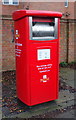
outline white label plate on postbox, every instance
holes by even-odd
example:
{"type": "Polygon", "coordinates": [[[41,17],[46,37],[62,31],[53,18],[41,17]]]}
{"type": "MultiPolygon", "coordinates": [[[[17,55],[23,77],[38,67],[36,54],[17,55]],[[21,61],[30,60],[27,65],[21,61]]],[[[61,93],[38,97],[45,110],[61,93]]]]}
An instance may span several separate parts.
{"type": "Polygon", "coordinates": [[[40,60],[50,59],[50,49],[38,49],[37,52],[37,59],[40,60]]]}

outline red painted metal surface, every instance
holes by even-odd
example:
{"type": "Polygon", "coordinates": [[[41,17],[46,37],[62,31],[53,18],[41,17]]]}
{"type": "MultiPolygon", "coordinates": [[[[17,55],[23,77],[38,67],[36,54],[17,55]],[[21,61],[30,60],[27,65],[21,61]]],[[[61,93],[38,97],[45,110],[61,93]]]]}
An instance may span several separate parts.
{"type": "MultiPolygon", "coordinates": [[[[26,104],[30,106],[41,103],[57,99],[58,98],[59,80],[58,76],[59,72],[59,25],[60,23],[58,21],[58,39],[46,41],[42,41],[30,40],[29,26],[29,17],[27,16],[22,19],[17,20],[15,19],[21,18],[26,12],[28,16],[29,15],[33,15],[32,11],[28,11],[22,10],[24,11],[16,11],[13,15],[14,20],[16,20],[15,22],[15,39],[16,57],[16,79],[17,91],[17,95],[20,100],[26,104]],[[37,60],[37,50],[39,50],[40,49],[50,49],[50,59],[44,60],[37,60]],[[41,72],[42,69],[47,71],[44,72],[41,72]],[[44,78],[43,77],[43,76],[47,77],[46,79],[44,78]],[[22,13],[22,14],[19,13],[23,12],[22,13]],[[18,17],[17,16],[18,14],[18,17]]],[[[40,15],[43,13],[47,16],[48,16],[48,13],[49,12],[44,13],[43,11],[42,13],[37,11],[37,14],[35,10],[34,14],[39,15],[40,15]]],[[[58,13],[53,15],[53,11],[52,13],[49,13],[52,16],[56,15],[55,16],[61,17],[61,14],[59,13],[60,16],[58,16],[58,13]]]]}
{"type": "Polygon", "coordinates": [[[26,16],[43,16],[56,17],[62,17],[62,13],[59,12],[47,11],[33,10],[18,10],[14,12],[13,15],[13,19],[16,20],[26,16]]]}

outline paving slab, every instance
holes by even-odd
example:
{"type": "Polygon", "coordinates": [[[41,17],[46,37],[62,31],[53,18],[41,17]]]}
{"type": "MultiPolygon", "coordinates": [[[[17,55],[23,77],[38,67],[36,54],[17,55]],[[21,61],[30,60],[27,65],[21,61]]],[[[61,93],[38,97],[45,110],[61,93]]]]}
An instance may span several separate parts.
{"type": "Polygon", "coordinates": [[[17,118],[15,117],[20,118],[32,118],[30,117],[34,116],[46,113],[46,112],[50,112],[55,110],[58,109],[66,108],[67,105],[67,107],[73,105],[74,105],[74,93],[70,93],[69,90],[64,90],[66,91],[62,90],[59,92],[59,99],[55,100],[56,101],[51,101],[46,103],[40,104],[32,107],[27,110],[24,111],[24,112],[14,115],[12,114],[8,115],[7,119],[8,118],[17,118]]]}
{"type": "Polygon", "coordinates": [[[57,110],[62,109],[66,108],[65,109],[70,106],[73,105],[74,105],[74,100],[72,100],[68,101],[66,104],[66,102],[62,102],[58,104],[52,104],[52,102],[48,104],[50,106],[47,106],[47,103],[46,106],[44,106],[42,105],[41,107],[37,108],[38,105],[33,107],[29,110],[25,112],[20,113],[15,115],[10,115],[6,118],[31,118],[31,117],[43,114],[47,112],[51,112],[57,110]]]}
{"type": "MultiPolygon", "coordinates": [[[[11,83],[10,79],[4,83],[5,87],[3,88],[4,90],[3,108],[3,118],[30,118],[34,117],[35,119],[35,116],[42,115],[44,114],[45,116],[45,113],[49,112],[50,115],[50,112],[58,110],[62,110],[63,109],[68,111],[65,111],[67,112],[63,114],[62,113],[62,117],[66,114],[66,116],[70,113],[72,118],[73,116],[74,118],[73,110],[70,112],[66,109],[68,108],[66,107],[73,106],[75,103],[75,99],[74,95],[75,97],[74,92],[76,92],[72,89],[74,89],[74,70],[69,68],[61,68],[60,71],[60,77],[62,84],[62,85],[64,89],[60,89],[59,92],[59,98],[57,100],[51,101],[37,105],[31,107],[31,108],[22,103],[18,103],[16,93],[16,88],[17,87],[13,87],[13,83],[14,85],[15,86],[15,82],[14,78],[12,82],[11,83]],[[6,91],[6,90],[9,91],[8,86],[9,84],[10,91],[8,96],[7,98],[6,91]],[[70,88],[71,88],[71,92],[70,89],[70,88]],[[14,112],[9,112],[12,111],[14,112]],[[72,87],[68,87],[70,86],[72,87]],[[6,104],[5,102],[6,100],[6,104]]],[[[61,118],[61,115],[59,115],[59,118],[61,118]]],[[[13,73],[12,76],[14,75],[13,73]]]]}
{"type": "Polygon", "coordinates": [[[76,70],[69,68],[60,68],[60,76],[62,76],[64,83],[65,81],[68,85],[73,87],[74,88],[75,87],[74,83],[76,70]]]}
{"type": "Polygon", "coordinates": [[[74,100],[74,93],[70,93],[69,90],[61,90],[59,93],[59,99],[56,101],[59,103],[71,100],[74,100]]]}
{"type": "Polygon", "coordinates": [[[63,113],[56,116],[55,118],[75,118],[75,110],[69,110],[71,111],[67,111],[63,113]]]}

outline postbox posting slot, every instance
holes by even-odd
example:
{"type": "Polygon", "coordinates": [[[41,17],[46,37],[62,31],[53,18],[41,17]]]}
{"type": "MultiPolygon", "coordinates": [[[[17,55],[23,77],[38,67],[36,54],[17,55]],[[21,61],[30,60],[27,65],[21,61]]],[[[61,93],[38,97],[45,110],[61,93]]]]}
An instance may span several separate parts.
{"type": "Polygon", "coordinates": [[[29,21],[30,25],[29,23],[30,27],[30,40],[50,40],[57,39],[58,35],[58,18],[52,18],[48,17],[50,18],[43,17],[45,18],[38,17],[40,18],[36,17],[29,17],[29,21]]]}

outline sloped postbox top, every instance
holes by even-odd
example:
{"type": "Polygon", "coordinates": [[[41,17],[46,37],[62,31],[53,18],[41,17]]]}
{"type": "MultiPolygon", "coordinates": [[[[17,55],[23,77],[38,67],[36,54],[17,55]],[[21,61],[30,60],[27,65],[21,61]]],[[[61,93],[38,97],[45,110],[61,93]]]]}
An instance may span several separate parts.
{"type": "Polygon", "coordinates": [[[26,16],[43,16],[48,17],[46,16],[53,17],[58,17],[56,18],[62,17],[62,13],[59,12],[47,11],[33,10],[16,10],[18,11],[14,11],[13,14],[13,20],[17,20],[26,16]]]}

